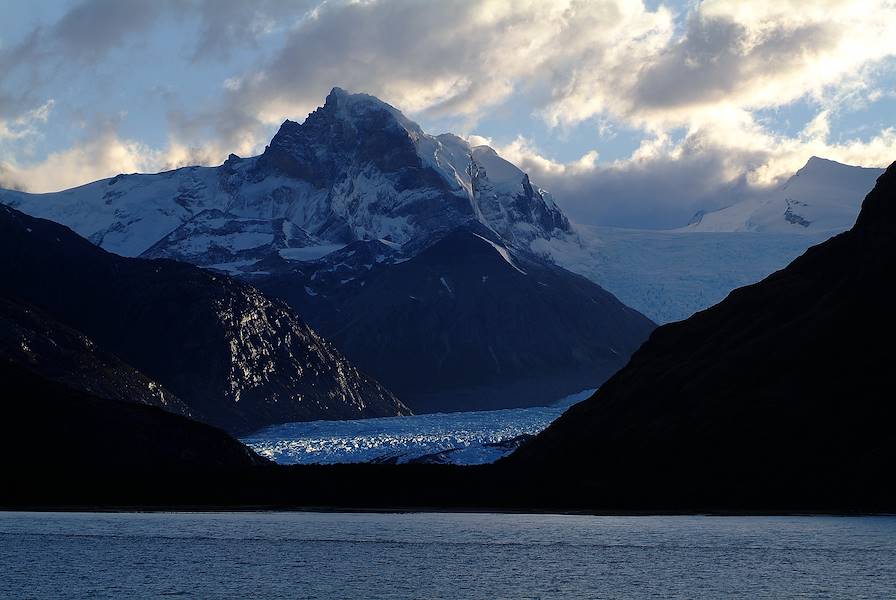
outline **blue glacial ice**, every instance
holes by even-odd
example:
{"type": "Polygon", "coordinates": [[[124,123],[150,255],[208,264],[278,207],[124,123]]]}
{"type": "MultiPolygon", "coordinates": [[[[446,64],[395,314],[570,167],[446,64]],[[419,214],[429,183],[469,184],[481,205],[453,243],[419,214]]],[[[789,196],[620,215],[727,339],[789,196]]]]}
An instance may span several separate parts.
{"type": "Polygon", "coordinates": [[[570,406],[590,396],[595,390],[584,390],[548,406],[475,412],[444,413],[345,421],[319,421],[290,423],[268,427],[245,437],[241,440],[261,455],[281,464],[321,464],[375,462],[403,463],[412,462],[441,462],[468,465],[490,463],[513,451],[520,441],[543,430],[570,406]]]}

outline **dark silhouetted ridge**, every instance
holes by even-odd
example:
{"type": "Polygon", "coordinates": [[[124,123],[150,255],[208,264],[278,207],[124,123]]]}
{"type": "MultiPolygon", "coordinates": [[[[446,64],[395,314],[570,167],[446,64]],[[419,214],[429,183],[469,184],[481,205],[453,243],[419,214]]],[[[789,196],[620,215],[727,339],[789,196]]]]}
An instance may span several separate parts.
{"type": "Polygon", "coordinates": [[[658,328],[625,367],[589,399],[577,405],[507,461],[507,466],[559,477],[599,497],[623,496],[630,499],[713,498],[720,504],[778,503],[787,498],[806,500],[836,497],[893,502],[890,470],[896,459],[896,437],[892,366],[896,329],[892,303],[896,293],[896,162],[876,182],[853,229],[811,249],[793,263],[759,283],[733,291],[723,302],[686,320],[658,328]]]}

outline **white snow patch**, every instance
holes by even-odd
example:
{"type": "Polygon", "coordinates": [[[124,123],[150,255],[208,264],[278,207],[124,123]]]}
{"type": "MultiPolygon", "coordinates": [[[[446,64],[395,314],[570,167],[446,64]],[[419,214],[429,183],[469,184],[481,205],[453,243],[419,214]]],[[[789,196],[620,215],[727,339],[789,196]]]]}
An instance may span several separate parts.
{"type": "Polygon", "coordinates": [[[440,277],[440,279],[441,283],[448,292],[449,294],[454,295],[454,293],[452,289],[444,277],[440,277]]]}
{"type": "Polygon", "coordinates": [[[515,269],[522,274],[526,275],[527,273],[514,264],[510,254],[507,249],[491,241],[484,237],[474,233],[473,235],[481,239],[493,247],[504,260],[515,269]]]}
{"type": "Polygon", "coordinates": [[[399,244],[390,240],[389,240],[381,238],[377,240],[390,248],[396,249],[400,249],[402,247],[401,244],[399,244]]]}

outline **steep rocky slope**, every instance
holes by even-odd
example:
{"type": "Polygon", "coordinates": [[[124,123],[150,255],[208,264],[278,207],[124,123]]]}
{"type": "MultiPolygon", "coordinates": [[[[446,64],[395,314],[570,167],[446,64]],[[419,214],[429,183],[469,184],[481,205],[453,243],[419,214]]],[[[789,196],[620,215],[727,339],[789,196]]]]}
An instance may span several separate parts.
{"type": "Polygon", "coordinates": [[[61,225],[27,216],[7,207],[0,207],[0,250],[6,259],[0,264],[0,293],[27,301],[59,321],[88,335],[96,344],[165,386],[181,399],[197,419],[237,432],[279,422],[325,418],[335,419],[404,414],[408,410],[385,388],[358,370],[282,303],[271,300],[246,284],[181,263],[122,258],[103,251],[61,225]]]}

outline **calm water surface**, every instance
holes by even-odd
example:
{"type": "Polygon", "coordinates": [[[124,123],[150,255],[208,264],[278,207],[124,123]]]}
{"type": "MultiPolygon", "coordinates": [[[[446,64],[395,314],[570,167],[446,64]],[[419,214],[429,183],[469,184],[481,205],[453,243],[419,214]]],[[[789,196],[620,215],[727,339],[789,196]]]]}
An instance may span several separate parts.
{"type": "Polygon", "coordinates": [[[550,515],[280,513],[104,514],[0,513],[0,598],[162,597],[375,598],[618,598],[622,597],[739,598],[896,598],[896,517],[605,517],[550,515]]]}

